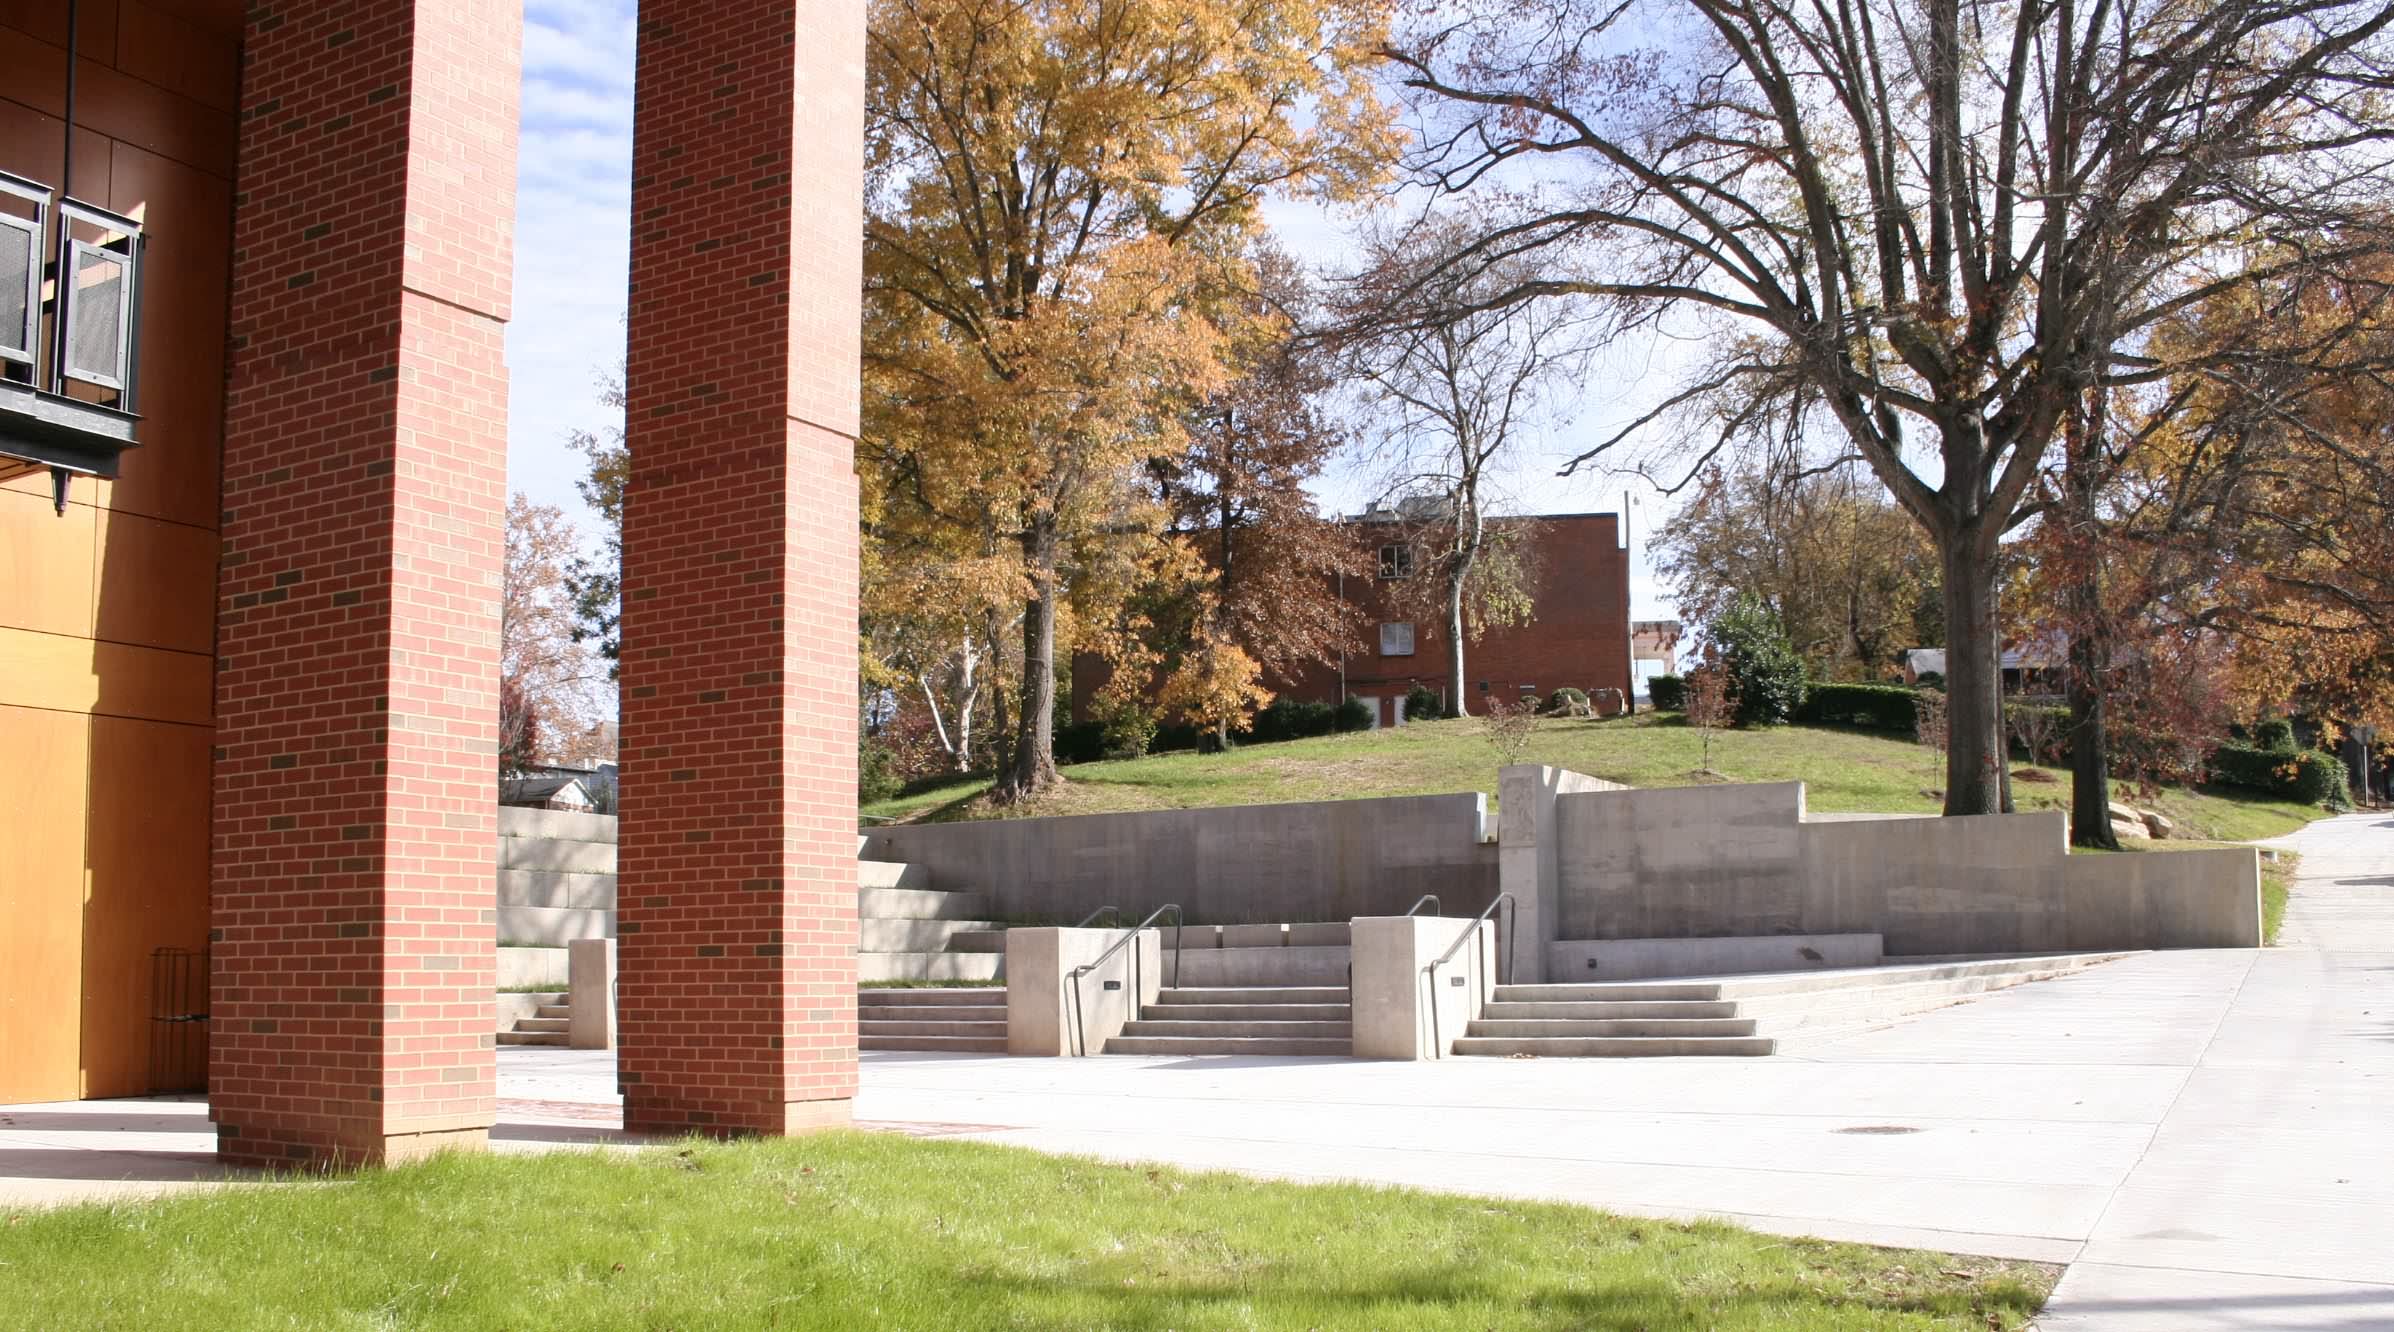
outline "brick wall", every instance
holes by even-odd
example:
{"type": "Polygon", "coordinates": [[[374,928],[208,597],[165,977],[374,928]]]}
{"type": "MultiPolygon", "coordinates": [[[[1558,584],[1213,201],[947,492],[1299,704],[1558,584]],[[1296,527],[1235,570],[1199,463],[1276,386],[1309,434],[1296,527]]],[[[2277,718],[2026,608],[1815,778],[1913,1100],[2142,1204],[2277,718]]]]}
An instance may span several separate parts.
{"type": "Polygon", "coordinates": [[[627,419],[632,465],[625,503],[619,890],[620,1054],[628,1128],[771,1133],[844,1119],[855,1084],[856,429],[861,246],[862,6],[826,0],[648,0],[640,9],[627,419]]]}
{"type": "Polygon", "coordinates": [[[448,0],[422,5],[252,4],[246,36],[234,244],[218,639],[212,934],[215,948],[211,1102],[224,1158],[251,1163],[375,1160],[480,1136],[493,1119],[492,962],[497,610],[504,494],[506,378],[501,339],[508,311],[521,16],[508,0],[448,0]]]}

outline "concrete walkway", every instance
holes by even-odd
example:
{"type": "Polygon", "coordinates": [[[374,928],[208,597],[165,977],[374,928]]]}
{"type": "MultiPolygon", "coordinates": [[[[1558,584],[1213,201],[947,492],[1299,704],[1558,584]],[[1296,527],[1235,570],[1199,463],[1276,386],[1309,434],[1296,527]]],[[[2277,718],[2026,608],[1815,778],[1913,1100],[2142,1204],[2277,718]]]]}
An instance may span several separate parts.
{"type": "Polygon", "coordinates": [[[2107,1205],[2039,1325],[2049,1332],[2205,1332],[2210,1329],[2295,1329],[2342,1332],[2394,1329],[2394,815],[2359,814],[2318,822],[2282,842],[2303,857],[2277,948],[2253,955],[2147,1148],[2107,1205]]]}
{"type": "MultiPolygon", "coordinates": [[[[2041,1326],[2048,1332],[2201,1332],[2205,1329],[2394,1330],[2394,818],[2378,814],[2321,822],[2290,840],[2306,857],[2280,950],[2146,954],[1770,1059],[1476,1060],[1404,1065],[1340,1060],[1124,1057],[1076,1061],[868,1053],[856,1115],[868,1127],[1295,1178],[1339,1178],[1585,1203],[1642,1215],[1727,1217],[1764,1230],[2073,1263],[2041,1326]]],[[[209,1175],[204,1107],[195,1103],[114,1102],[0,1109],[0,1202],[153,1190],[209,1175]]],[[[608,1055],[513,1047],[501,1052],[499,1145],[520,1150],[621,1141],[608,1055]]]]}

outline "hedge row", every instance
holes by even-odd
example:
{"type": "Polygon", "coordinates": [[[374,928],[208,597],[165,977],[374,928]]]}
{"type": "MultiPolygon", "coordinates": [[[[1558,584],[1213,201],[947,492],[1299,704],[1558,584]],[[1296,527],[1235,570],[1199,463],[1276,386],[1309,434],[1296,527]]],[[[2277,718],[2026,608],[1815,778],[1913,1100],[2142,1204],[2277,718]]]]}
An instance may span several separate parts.
{"type": "Polygon", "coordinates": [[[2346,768],[2338,757],[2319,751],[2285,751],[2230,744],[2215,748],[2209,759],[2210,778],[2215,783],[2259,790],[2300,803],[2345,808],[2352,804],[2346,768]]]}
{"type": "Polygon", "coordinates": [[[1838,723],[1885,730],[1911,732],[1916,728],[1915,689],[1894,685],[1814,682],[1794,718],[1805,723],[1838,723]]]}
{"type": "MultiPolygon", "coordinates": [[[[1339,705],[1283,698],[1257,712],[1244,730],[1234,733],[1238,741],[1275,742],[1370,729],[1373,719],[1369,705],[1356,698],[1339,705]]],[[[1109,737],[1105,722],[1087,721],[1057,727],[1052,750],[1059,765],[1139,756],[1120,734],[1109,737]]],[[[1162,752],[1203,748],[1205,733],[1193,725],[1183,722],[1156,726],[1151,739],[1136,748],[1141,752],[1162,752]]]]}

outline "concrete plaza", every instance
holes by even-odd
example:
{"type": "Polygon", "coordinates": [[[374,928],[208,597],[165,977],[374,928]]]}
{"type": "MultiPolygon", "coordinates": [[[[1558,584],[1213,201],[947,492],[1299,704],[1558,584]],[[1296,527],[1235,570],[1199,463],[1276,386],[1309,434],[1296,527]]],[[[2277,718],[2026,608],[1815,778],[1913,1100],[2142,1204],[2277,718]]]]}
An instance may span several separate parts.
{"type": "MultiPolygon", "coordinates": [[[[2150,953],[1771,1059],[1469,1060],[1412,1064],[1335,1060],[1111,1057],[1079,1061],[867,1053],[855,1114],[868,1127],[1299,1179],[1348,1179],[1584,1203],[1637,1214],[1722,1217],[1772,1231],[2071,1263],[2042,1325],[2048,1332],[2394,1328],[2394,817],[2362,815],[2321,822],[2288,841],[2304,853],[2303,874],[2277,950],[2150,953]]],[[[0,1200],[30,1201],[156,1190],[216,1175],[201,1103],[109,1102],[0,1109],[0,1200]]],[[[516,1151],[625,1140],[606,1054],[514,1047],[501,1052],[499,1147],[516,1151]]]]}

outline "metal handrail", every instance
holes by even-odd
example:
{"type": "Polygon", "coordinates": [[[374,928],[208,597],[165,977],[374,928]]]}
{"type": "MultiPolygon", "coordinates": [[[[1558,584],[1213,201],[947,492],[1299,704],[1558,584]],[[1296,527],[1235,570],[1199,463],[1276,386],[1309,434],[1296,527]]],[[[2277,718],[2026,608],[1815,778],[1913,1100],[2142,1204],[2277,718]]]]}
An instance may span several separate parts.
{"type": "MultiPolygon", "coordinates": [[[[1443,1056],[1443,1043],[1438,1014],[1437,970],[1461,950],[1464,944],[1476,936],[1477,929],[1502,907],[1507,907],[1506,924],[1500,923],[1498,929],[1506,944],[1498,950],[1498,961],[1504,973],[1497,983],[1510,983],[1510,954],[1517,945],[1517,903],[1510,892],[1500,892],[1465,928],[1441,955],[1426,966],[1423,971],[1430,981],[1430,1014],[1433,1030],[1432,1048],[1443,1056]]],[[[1484,992],[1480,1001],[1487,1002],[1484,992]]]]}
{"type": "MultiPolygon", "coordinates": [[[[1069,976],[1072,986],[1075,1047],[1074,1054],[1086,1056],[1085,1011],[1081,983],[1086,974],[1102,966],[1168,912],[1174,919],[1172,984],[1176,986],[1179,969],[1182,930],[1184,925],[1182,909],[1178,904],[1166,904],[1157,908],[1117,940],[1095,959],[1074,969],[1069,976]]],[[[1143,981],[1140,951],[1132,951],[1132,984],[1129,999],[1133,1021],[1140,1010],[1143,981]]]]}
{"type": "Polygon", "coordinates": [[[1407,917],[1417,916],[1425,904],[1432,909],[1433,915],[1441,915],[1443,910],[1440,900],[1436,894],[1424,894],[1403,914],[1407,917]]]}
{"type": "Polygon", "coordinates": [[[1089,928],[1101,917],[1112,917],[1111,923],[1119,927],[1119,909],[1110,903],[1099,907],[1080,920],[1073,928],[1089,928]]]}

